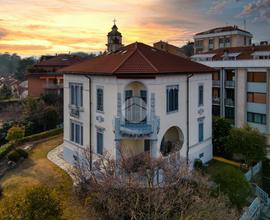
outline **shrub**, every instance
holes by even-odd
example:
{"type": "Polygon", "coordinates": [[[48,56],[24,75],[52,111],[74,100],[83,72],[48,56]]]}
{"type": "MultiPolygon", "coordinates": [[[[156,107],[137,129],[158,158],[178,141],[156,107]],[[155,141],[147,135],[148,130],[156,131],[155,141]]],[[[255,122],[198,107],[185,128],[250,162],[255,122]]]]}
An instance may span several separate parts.
{"type": "Polygon", "coordinates": [[[13,152],[12,150],[12,152],[8,154],[8,160],[15,162],[18,162],[20,160],[21,156],[15,149],[13,152]]]}
{"type": "Polygon", "coordinates": [[[19,148],[15,150],[18,154],[19,152],[19,155],[25,159],[28,158],[28,152],[23,149],[19,148]]]}
{"type": "Polygon", "coordinates": [[[62,205],[60,201],[54,191],[48,187],[40,185],[32,188],[25,193],[5,198],[5,201],[3,202],[4,206],[0,207],[0,219],[7,220],[19,219],[32,220],[39,220],[43,219],[54,220],[59,220],[63,219],[62,214],[63,216],[63,210],[62,205]]]}
{"type": "Polygon", "coordinates": [[[203,163],[201,159],[195,159],[194,163],[194,167],[197,171],[198,170],[203,168],[203,163]]]}
{"type": "Polygon", "coordinates": [[[1,159],[9,153],[12,149],[14,145],[14,143],[12,142],[10,142],[4,145],[0,146],[0,159],[1,159]]]}
{"type": "Polygon", "coordinates": [[[14,126],[12,127],[8,130],[8,131],[6,139],[9,141],[13,141],[17,142],[18,140],[23,138],[25,133],[25,132],[24,128],[18,126],[14,126]]]}
{"type": "Polygon", "coordinates": [[[40,133],[25,137],[20,140],[19,141],[20,144],[27,142],[34,141],[50,137],[63,133],[63,128],[56,128],[54,129],[53,129],[46,131],[40,133]]]}
{"type": "Polygon", "coordinates": [[[249,182],[246,179],[243,173],[239,170],[233,167],[227,166],[222,168],[218,172],[214,174],[213,179],[219,186],[220,190],[221,191],[226,194],[227,194],[232,203],[233,204],[237,206],[239,208],[243,207],[246,203],[247,197],[250,195],[251,189],[249,182]]]}

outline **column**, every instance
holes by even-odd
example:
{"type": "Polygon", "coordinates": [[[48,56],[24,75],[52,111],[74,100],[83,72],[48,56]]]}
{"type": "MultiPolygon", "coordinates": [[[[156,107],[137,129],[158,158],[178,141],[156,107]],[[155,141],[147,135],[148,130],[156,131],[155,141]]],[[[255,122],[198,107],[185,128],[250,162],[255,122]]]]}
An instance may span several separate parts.
{"type": "Polygon", "coordinates": [[[247,112],[246,108],[247,104],[247,70],[243,68],[238,68],[240,69],[236,69],[236,75],[235,80],[236,78],[235,85],[235,126],[238,127],[242,127],[246,122],[246,116],[247,112]]]}

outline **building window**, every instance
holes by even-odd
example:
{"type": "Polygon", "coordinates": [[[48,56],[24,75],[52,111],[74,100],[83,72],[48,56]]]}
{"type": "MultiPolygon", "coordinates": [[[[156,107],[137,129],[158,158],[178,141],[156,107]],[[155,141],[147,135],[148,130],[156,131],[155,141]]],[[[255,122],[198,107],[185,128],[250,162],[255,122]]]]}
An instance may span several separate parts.
{"type": "Polygon", "coordinates": [[[103,98],[104,100],[104,95],[103,88],[97,88],[96,95],[97,93],[97,111],[102,112],[104,111],[104,102],[103,98]]]}
{"type": "Polygon", "coordinates": [[[219,72],[214,72],[212,75],[212,80],[216,80],[216,81],[220,80],[220,76],[219,72]]]}
{"type": "Polygon", "coordinates": [[[266,115],[264,114],[255,113],[251,112],[247,112],[247,121],[250,122],[260,124],[264,124],[265,126],[266,122],[266,115]]]}
{"type": "Polygon", "coordinates": [[[219,38],[219,48],[224,48],[224,38],[219,38]]]}
{"type": "Polygon", "coordinates": [[[103,132],[97,131],[97,154],[103,155],[103,132]]]}
{"type": "Polygon", "coordinates": [[[213,49],[214,47],[214,39],[209,39],[208,45],[209,49],[213,49]]]}
{"type": "Polygon", "coordinates": [[[266,73],[264,72],[248,72],[248,76],[247,78],[248,82],[254,82],[265,83],[266,81],[266,73]]]}
{"type": "Polygon", "coordinates": [[[167,112],[171,112],[179,110],[178,109],[178,94],[179,90],[178,85],[173,85],[175,86],[167,86],[167,94],[166,96],[167,100],[166,104],[167,102],[167,112]]]}
{"type": "Polygon", "coordinates": [[[198,136],[198,141],[201,142],[204,140],[204,125],[203,121],[199,121],[198,126],[198,133],[199,131],[198,136]]]}
{"type": "Polygon", "coordinates": [[[235,113],[234,108],[230,107],[225,107],[225,118],[234,120],[234,117],[235,113]]]}
{"type": "Polygon", "coordinates": [[[220,116],[220,106],[216,105],[213,105],[212,108],[212,114],[215,116],[220,116]]]}
{"type": "Polygon", "coordinates": [[[78,144],[83,145],[83,128],[82,124],[77,122],[71,121],[70,134],[70,140],[73,142],[78,144]]]}
{"type": "Polygon", "coordinates": [[[227,38],[229,37],[225,38],[225,47],[231,47],[231,38],[227,38]]]}
{"type": "Polygon", "coordinates": [[[260,93],[252,92],[248,92],[247,95],[247,100],[248,102],[257,103],[266,104],[266,93],[260,93]]]}
{"type": "Polygon", "coordinates": [[[69,84],[70,92],[70,104],[78,107],[82,107],[83,105],[83,88],[82,84],[72,83],[69,84]]]}
{"type": "Polygon", "coordinates": [[[229,69],[225,70],[225,73],[226,81],[234,81],[235,75],[235,70],[233,69],[229,69]]]}
{"type": "Polygon", "coordinates": [[[126,90],[125,93],[125,101],[126,101],[132,97],[133,95],[133,91],[131,90],[126,90]]]}
{"type": "Polygon", "coordinates": [[[203,46],[203,40],[199,40],[195,41],[195,48],[202,48],[203,46]]]}
{"type": "Polygon", "coordinates": [[[203,99],[204,93],[204,86],[203,85],[199,85],[198,90],[198,101],[199,99],[198,104],[199,106],[203,106],[204,102],[204,97],[203,99]]]}

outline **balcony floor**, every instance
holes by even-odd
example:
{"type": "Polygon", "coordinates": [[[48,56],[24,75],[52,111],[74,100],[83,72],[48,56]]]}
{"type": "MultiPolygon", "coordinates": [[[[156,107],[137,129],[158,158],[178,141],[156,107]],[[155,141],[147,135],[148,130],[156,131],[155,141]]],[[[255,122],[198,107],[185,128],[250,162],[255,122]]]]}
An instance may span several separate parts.
{"type": "Polygon", "coordinates": [[[152,130],[152,126],[150,124],[142,123],[126,123],[125,125],[121,125],[120,127],[120,131],[123,135],[134,136],[142,136],[149,135],[153,132],[152,130]]]}

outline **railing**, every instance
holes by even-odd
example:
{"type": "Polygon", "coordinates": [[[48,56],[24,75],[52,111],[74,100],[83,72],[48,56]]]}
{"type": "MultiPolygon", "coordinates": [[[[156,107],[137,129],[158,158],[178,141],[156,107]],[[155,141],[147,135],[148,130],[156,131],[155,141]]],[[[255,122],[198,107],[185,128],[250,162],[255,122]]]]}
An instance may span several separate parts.
{"type": "Polygon", "coordinates": [[[42,87],[45,89],[59,89],[63,88],[63,84],[46,84],[42,87]]]}
{"type": "Polygon", "coordinates": [[[235,81],[231,81],[227,80],[225,82],[225,87],[229,87],[234,88],[235,86],[235,81]]]}
{"type": "Polygon", "coordinates": [[[220,102],[220,97],[213,97],[212,101],[214,105],[215,104],[218,104],[219,106],[220,102]]]}
{"type": "Polygon", "coordinates": [[[218,86],[219,88],[220,84],[220,80],[213,80],[212,83],[213,86],[218,86]]]}
{"type": "Polygon", "coordinates": [[[248,170],[249,171],[245,173],[245,178],[249,181],[253,178],[251,177],[257,174],[261,171],[262,166],[262,162],[260,162],[258,163],[254,166],[248,170]]]}
{"type": "Polygon", "coordinates": [[[228,98],[224,100],[226,106],[234,106],[234,100],[230,98],[228,100],[228,98]]]}
{"type": "Polygon", "coordinates": [[[256,197],[249,207],[247,209],[240,218],[239,220],[255,220],[259,218],[260,214],[260,201],[258,197],[256,197]]]}

